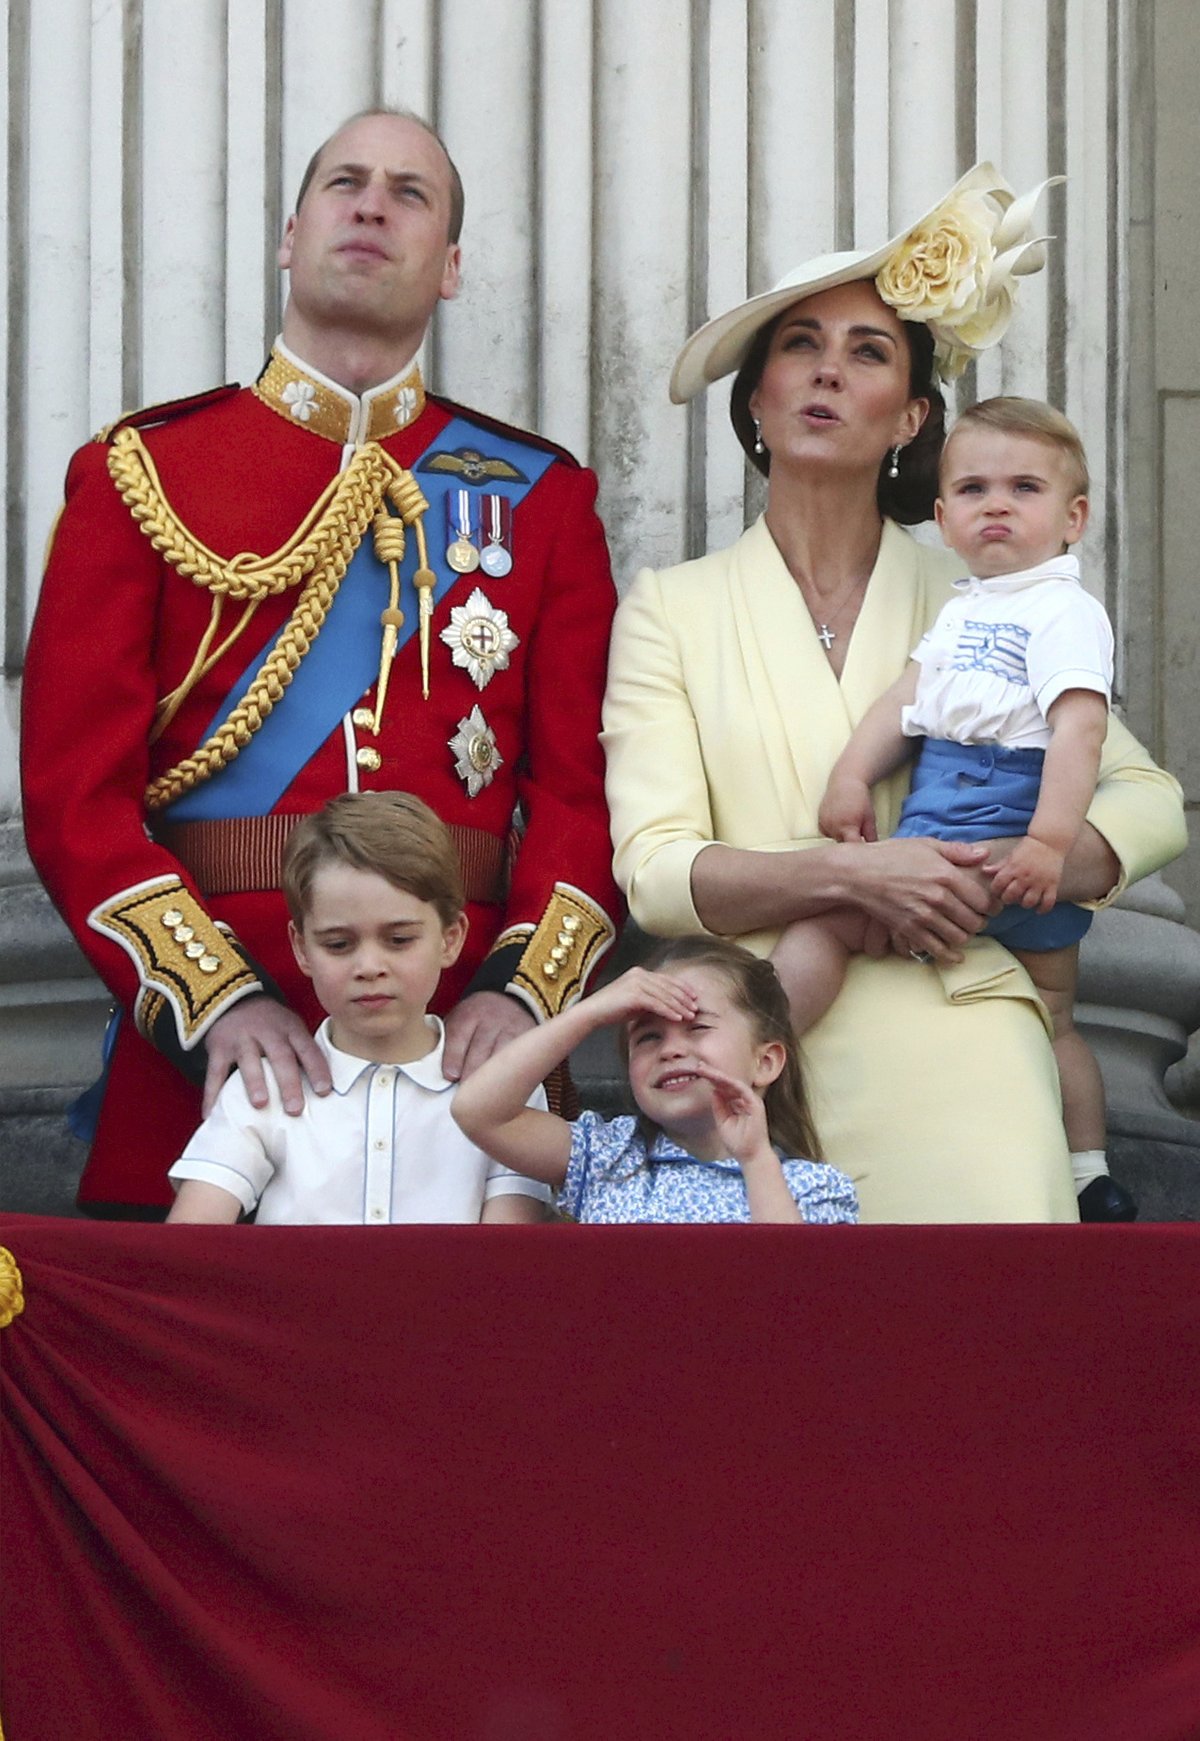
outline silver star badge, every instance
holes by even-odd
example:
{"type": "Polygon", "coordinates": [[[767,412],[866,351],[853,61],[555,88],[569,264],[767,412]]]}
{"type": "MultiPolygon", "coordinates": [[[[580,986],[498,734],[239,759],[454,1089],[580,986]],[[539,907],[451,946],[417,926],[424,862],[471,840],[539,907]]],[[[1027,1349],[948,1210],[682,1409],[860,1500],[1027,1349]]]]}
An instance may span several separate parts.
{"type": "Polygon", "coordinates": [[[467,669],[478,690],[482,690],[497,670],[507,669],[509,662],[509,654],[519,643],[519,637],[509,628],[507,613],[492,606],[481,589],[475,588],[465,605],[452,608],[450,625],[442,631],[440,637],[451,649],[454,666],[467,669]]]}
{"type": "Polygon", "coordinates": [[[503,764],[503,758],[498,750],[494,733],[487,724],[480,707],[475,705],[468,716],[459,721],[456,735],[447,742],[455,758],[455,771],[465,783],[469,797],[473,798],[491,782],[497,769],[503,764]]]}

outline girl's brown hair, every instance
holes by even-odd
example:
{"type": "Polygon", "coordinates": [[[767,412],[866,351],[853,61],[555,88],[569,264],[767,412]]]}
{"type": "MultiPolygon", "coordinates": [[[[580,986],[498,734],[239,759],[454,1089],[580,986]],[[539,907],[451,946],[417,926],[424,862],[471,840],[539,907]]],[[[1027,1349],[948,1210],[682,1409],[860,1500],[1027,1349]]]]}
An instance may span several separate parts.
{"type": "MultiPolygon", "coordinates": [[[[792,1026],[787,999],[773,964],[725,938],[702,934],[659,942],[642,964],[648,971],[668,971],[688,965],[718,972],[728,986],[734,1006],[748,1017],[757,1044],[781,1043],[786,1060],[778,1077],[764,1089],[763,1097],[770,1140],[788,1158],[822,1160],[822,1152],[805,1091],[798,1045],[792,1026]]],[[[648,1153],[661,1128],[638,1110],[638,1131],[648,1153]]],[[[627,1062],[627,1037],[623,1029],[620,1038],[623,1061],[627,1062]]]]}

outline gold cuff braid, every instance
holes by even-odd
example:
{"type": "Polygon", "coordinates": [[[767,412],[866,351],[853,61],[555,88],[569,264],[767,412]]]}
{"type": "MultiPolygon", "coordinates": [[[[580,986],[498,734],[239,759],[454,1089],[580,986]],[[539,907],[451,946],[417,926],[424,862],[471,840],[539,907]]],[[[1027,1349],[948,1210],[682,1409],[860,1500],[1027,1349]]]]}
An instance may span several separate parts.
{"type": "MultiPolygon", "coordinates": [[[[614,941],[615,931],[610,919],[581,891],[566,884],[556,883],[543,917],[530,935],[509,988],[533,1010],[540,1022],[558,1014],[579,996],[596,961],[614,941]]],[[[505,933],[508,941],[516,940],[511,933],[505,933]]]]}
{"type": "Polygon", "coordinates": [[[88,926],[124,949],[137,970],[139,986],[133,1013],[139,1032],[161,1050],[191,1052],[218,1016],[243,996],[264,989],[256,971],[247,962],[230,931],[214,921],[178,877],[169,874],[121,891],[89,913],[88,926]]]}
{"type": "MultiPolygon", "coordinates": [[[[134,427],[120,429],[108,452],[108,469],[119,494],[150,543],[176,571],[221,600],[227,597],[254,607],[264,599],[304,584],[294,610],[246,692],[225,721],[198,750],[149,784],[143,802],[152,814],[213,775],[233,760],[270,714],[323,625],[350,560],[385,499],[391,499],[409,525],[427,505],[413,478],[375,442],[357,449],[348,466],[318,500],[292,537],[268,557],[245,552],[224,560],[189,533],[168,503],[151,456],[134,427]]],[[[171,698],[173,712],[206,667],[197,662],[185,683],[171,698]]]]}

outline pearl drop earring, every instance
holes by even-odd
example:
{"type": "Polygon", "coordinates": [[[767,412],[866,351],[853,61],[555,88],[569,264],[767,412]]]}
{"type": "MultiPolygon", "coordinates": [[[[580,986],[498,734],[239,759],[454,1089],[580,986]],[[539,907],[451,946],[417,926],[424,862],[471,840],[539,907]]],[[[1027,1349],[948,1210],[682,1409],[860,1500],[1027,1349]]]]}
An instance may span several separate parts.
{"type": "Polygon", "coordinates": [[[900,457],[902,449],[900,445],[896,445],[892,450],[890,463],[887,474],[890,479],[898,479],[900,472],[900,457]]]}

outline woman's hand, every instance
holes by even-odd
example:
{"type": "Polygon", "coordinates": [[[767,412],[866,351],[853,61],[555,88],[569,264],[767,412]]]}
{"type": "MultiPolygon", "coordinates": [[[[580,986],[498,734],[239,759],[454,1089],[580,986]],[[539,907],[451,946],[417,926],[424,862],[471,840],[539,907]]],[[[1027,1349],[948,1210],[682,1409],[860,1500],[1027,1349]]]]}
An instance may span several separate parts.
{"type": "Polygon", "coordinates": [[[845,849],[847,854],[854,853],[852,874],[847,880],[845,897],[886,928],[898,953],[921,953],[947,965],[961,960],[963,948],[1000,906],[981,868],[989,847],[907,837],[845,849]]]}
{"type": "Polygon", "coordinates": [[[980,873],[990,845],[949,844],[928,839],[896,839],[873,843],[818,844],[786,851],[739,849],[717,842],[703,848],[691,863],[692,902],[703,927],[719,934],[739,936],[753,930],[782,929],[794,921],[846,906],[855,907],[873,921],[867,933],[878,942],[880,933],[902,940],[901,948],[927,952],[944,962],[958,959],[963,946],[998,908],[989,877],[980,873]]]}

